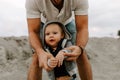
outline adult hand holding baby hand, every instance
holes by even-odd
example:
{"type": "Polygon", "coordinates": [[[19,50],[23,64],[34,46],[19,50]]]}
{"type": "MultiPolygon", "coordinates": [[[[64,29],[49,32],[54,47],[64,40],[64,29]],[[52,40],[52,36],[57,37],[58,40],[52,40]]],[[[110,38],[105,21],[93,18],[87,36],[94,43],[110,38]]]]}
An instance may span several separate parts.
{"type": "Polygon", "coordinates": [[[82,54],[82,49],[78,46],[72,46],[65,48],[72,51],[68,53],[64,53],[65,56],[67,56],[66,60],[69,61],[76,61],[78,57],[82,54]]]}

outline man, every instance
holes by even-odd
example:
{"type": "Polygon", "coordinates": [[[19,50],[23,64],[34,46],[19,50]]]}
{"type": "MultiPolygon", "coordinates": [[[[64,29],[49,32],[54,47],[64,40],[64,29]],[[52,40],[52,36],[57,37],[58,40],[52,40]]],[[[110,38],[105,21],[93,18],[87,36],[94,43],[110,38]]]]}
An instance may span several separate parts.
{"type": "Polygon", "coordinates": [[[71,61],[76,60],[77,62],[79,72],[81,80],[92,80],[92,73],[90,64],[87,57],[84,49],[87,43],[88,39],[88,17],[87,12],[88,8],[88,4],[87,0],[27,0],[26,2],[27,20],[28,24],[29,38],[31,45],[34,50],[33,58],[32,63],[30,67],[28,76],[28,80],[41,80],[42,78],[42,68],[43,68],[48,71],[52,70],[51,69],[47,64],[47,60],[53,56],[44,51],[42,47],[42,42],[40,38],[42,26],[47,22],[50,21],[55,20],[63,23],[71,34],[72,34],[72,41],[75,46],[72,46],[68,48],[74,51],[70,54],[67,54],[66,52],[65,56],[69,56],[70,57],[66,60],[71,61]],[[73,13],[74,11],[75,23],[74,25],[73,17],[73,13]],[[77,35],[76,33],[77,30],[77,35]]]}

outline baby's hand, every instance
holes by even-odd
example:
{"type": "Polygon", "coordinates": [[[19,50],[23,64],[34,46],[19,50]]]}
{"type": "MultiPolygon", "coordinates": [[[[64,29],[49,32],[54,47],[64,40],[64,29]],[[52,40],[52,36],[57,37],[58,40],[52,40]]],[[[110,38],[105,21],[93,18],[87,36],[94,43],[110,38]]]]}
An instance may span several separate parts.
{"type": "Polygon", "coordinates": [[[49,67],[53,69],[54,68],[56,67],[58,63],[58,59],[54,58],[50,58],[49,60],[48,58],[48,63],[47,63],[49,67]]]}
{"type": "Polygon", "coordinates": [[[59,68],[63,63],[64,57],[64,52],[63,51],[59,51],[59,52],[56,56],[56,57],[58,60],[58,64],[57,64],[59,68]]]}
{"type": "Polygon", "coordinates": [[[64,53],[71,53],[71,50],[65,49],[64,49],[60,51],[59,52],[56,57],[58,60],[58,67],[59,67],[63,64],[63,60],[67,58],[67,56],[64,56],[64,53]]]}

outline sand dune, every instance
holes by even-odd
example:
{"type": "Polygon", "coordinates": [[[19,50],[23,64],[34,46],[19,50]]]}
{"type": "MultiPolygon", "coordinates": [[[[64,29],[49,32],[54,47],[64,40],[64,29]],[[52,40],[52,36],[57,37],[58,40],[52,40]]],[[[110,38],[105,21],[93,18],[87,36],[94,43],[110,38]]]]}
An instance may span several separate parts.
{"type": "MultiPolygon", "coordinates": [[[[86,50],[88,53],[88,57],[90,61],[92,67],[93,75],[94,80],[120,80],[120,46],[120,39],[110,38],[105,37],[103,38],[90,38],[88,44],[86,48],[86,50]]],[[[27,38],[27,37],[22,36],[24,37],[1,37],[0,40],[0,80],[26,80],[28,68],[31,61],[32,52],[31,51],[28,39],[27,38]]],[[[44,72],[43,76],[43,80],[47,80],[44,76],[46,75],[44,72]]]]}

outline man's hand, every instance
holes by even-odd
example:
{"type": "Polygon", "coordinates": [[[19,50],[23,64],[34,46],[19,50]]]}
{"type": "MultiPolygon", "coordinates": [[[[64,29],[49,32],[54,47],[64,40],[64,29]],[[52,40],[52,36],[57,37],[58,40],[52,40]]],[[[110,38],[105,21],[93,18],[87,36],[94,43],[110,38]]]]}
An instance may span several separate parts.
{"type": "Polygon", "coordinates": [[[53,69],[49,67],[47,63],[48,61],[48,59],[53,58],[55,58],[51,55],[53,54],[48,53],[43,50],[41,50],[38,54],[39,66],[39,67],[43,68],[48,71],[52,70],[53,69]]]}
{"type": "Polygon", "coordinates": [[[81,54],[81,49],[77,46],[71,46],[66,48],[66,49],[71,50],[71,53],[64,53],[64,56],[69,56],[65,59],[68,61],[76,61],[77,59],[81,54]]]}

